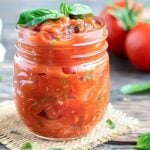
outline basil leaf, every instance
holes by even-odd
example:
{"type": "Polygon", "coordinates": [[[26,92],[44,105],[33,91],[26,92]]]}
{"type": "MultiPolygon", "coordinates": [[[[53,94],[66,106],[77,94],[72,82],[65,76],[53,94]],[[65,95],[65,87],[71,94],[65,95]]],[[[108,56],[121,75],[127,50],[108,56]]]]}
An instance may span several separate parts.
{"type": "Polygon", "coordinates": [[[37,150],[37,144],[36,143],[32,143],[26,142],[28,143],[23,143],[21,147],[21,150],[37,150]]]}
{"type": "Polygon", "coordinates": [[[46,9],[34,9],[36,10],[26,11],[22,12],[20,15],[20,17],[17,23],[18,24],[22,26],[28,27],[31,26],[37,25],[49,19],[58,19],[62,17],[63,15],[55,10],[51,9],[52,10],[46,9]]]}
{"type": "Polygon", "coordinates": [[[63,2],[63,4],[62,2],[60,7],[61,13],[62,13],[66,16],[71,16],[69,15],[74,16],[76,16],[81,15],[79,16],[84,15],[93,14],[93,13],[90,7],[85,5],[79,4],[69,5],[65,2],[63,2]]]}
{"type": "Polygon", "coordinates": [[[61,14],[62,12],[65,16],[69,16],[70,12],[70,8],[71,9],[69,5],[65,2],[62,2],[60,6],[60,7],[61,14]]]}
{"type": "Polygon", "coordinates": [[[150,90],[150,83],[139,83],[137,84],[129,84],[122,87],[121,86],[120,92],[124,94],[132,94],[142,92],[149,90],[150,90]]]}
{"type": "Polygon", "coordinates": [[[136,145],[137,149],[138,150],[150,150],[150,133],[143,133],[145,134],[141,134],[138,138],[137,143],[137,147],[136,145]]]}
{"type": "Polygon", "coordinates": [[[71,6],[70,9],[70,13],[68,14],[75,15],[83,15],[92,14],[93,13],[90,7],[85,5],[79,4],[75,4],[71,6]]]}
{"type": "Polygon", "coordinates": [[[23,143],[21,147],[21,150],[32,149],[32,144],[27,142],[28,143],[23,143]]]}
{"type": "Polygon", "coordinates": [[[116,125],[115,124],[111,119],[107,119],[106,122],[112,130],[113,129],[114,129],[116,125]]]}

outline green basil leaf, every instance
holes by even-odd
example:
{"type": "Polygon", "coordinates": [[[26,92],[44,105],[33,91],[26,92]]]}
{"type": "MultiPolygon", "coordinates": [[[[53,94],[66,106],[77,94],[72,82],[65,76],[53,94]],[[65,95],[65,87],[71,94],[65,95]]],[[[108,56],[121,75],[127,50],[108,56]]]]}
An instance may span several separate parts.
{"type": "Polygon", "coordinates": [[[70,13],[68,14],[75,15],[82,15],[93,14],[92,10],[89,6],[80,4],[75,4],[71,6],[70,9],[70,13]]]}
{"type": "Polygon", "coordinates": [[[20,17],[17,23],[18,24],[22,26],[28,27],[31,26],[37,25],[49,19],[58,19],[62,17],[63,15],[57,11],[52,9],[51,10],[47,9],[34,9],[36,10],[26,11],[22,12],[20,15],[20,17]]]}
{"type": "Polygon", "coordinates": [[[69,15],[74,16],[78,16],[81,15],[79,16],[84,15],[93,14],[93,13],[90,7],[85,5],[79,4],[69,5],[65,2],[63,2],[63,4],[62,2],[60,7],[61,13],[62,13],[66,16],[71,16],[69,15]]]}
{"type": "Polygon", "coordinates": [[[145,134],[141,134],[138,138],[137,143],[137,147],[136,145],[137,149],[138,150],[150,150],[150,133],[143,133],[145,134]]]}
{"type": "Polygon", "coordinates": [[[116,125],[115,124],[111,119],[107,119],[106,122],[112,130],[113,129],[114,129],[116,125]]]}
{"type": "Polygon", "coordinates": [[[69,5],[65,2],[62,2],[60,6],[60,9],[61,13],[65,15],[65,16],[69,16],[70,12],[70,8],[71,9],[69,5]]]}
{"type": "Polygon", "coordinates": [[[21,147],[21,150],[32,149],[32,144],[27,142],[28,143],[23,143],[21,147]]]}
{"type": "Polygon", "coordinates": [[[139,83],[137,84],[129,84],[124,86],[120,88],[120,92],[124,94],[132,94],[142,92],[149,90],[150,90],[150,83],[139,83]]]}
{"type": "Polygon", "coordinates": [[[37,144],[36,143],[32,143],[26,142],[27,143],[23,143],[21,147],[21,150],[37,150],[37,144]]]}

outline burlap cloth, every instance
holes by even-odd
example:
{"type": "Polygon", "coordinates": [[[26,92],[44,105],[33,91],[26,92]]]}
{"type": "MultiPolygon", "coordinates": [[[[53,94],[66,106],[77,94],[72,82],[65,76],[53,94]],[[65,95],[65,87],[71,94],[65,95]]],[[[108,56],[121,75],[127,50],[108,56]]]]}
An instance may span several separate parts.
{"type": "Polygon", "coordinates": [[[31,134],[25,127],[23,123],[20,120],[16,112],[14,104],[12,101],[5,101],[7,102],[0,103],[0,142],[5,145],[6,145],[6,147],[12,150],[19,150],[21,144],[26,142],[37,143],[39,150],[47,150],[53,147],[57,148],[61,148],[65,150],[85,150],[92,149],[98,145],[106,142],[116,138],[118,136],[131,132],[137,128],[139,124],[138,120],[132,117],[129,117],[125,115],[127,114],[120,112],[122,111],[116,110],[110,103],[109,105],[102,121],[86,136],[79,139],[63,142],[49,141],[40,139],[31,134]],[[116,126],[114,129],[109,128],[107,124],[106,125],[106,120],[109,118],[115,122],[116,126]],[[17,134],[13,133],[14,131],[21,134],[17,134]]]}

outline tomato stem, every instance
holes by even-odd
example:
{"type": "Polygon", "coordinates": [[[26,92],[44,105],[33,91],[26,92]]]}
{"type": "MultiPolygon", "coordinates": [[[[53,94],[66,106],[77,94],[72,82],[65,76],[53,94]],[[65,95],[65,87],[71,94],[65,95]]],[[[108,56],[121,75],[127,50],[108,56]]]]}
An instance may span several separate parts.
{"type": "Polygon", "coordinates": [[[125,7],[128,12],[129,8],[128,0],[125,0],[125,6],[127,7],[125,7]]]}
{"type": "Polygon", "coordinates": [[[137,5],[137,0],[135,0],[135,1],[132,7],[129,6],[129,1],[127,0],[123,1],[125,2],[125,7],[123,8],[116,5],[112,5],[112,9],[115,11],[112,13],[111,14],[119,20],[121,21],[124,29],[125,30],[127,31],[133,28],[136,24],[138,19],[137,19],[139,14],[142,10],[141,9],[137,10],[135,10],[135,9],[137,5]]]}

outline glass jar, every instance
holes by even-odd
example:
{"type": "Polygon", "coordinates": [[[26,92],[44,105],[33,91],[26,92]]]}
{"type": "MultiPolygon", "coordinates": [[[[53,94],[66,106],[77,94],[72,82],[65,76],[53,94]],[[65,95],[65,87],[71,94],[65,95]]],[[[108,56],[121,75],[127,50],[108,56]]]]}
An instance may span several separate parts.
{"type": "Polygon", "coordinates": [[[43,138],[61,140],[78,138],[85,135],[94,128],[97,123],[101,120],[106,110],[109,101],[110,89],[109,58],[106,50],[108,45],[106,40],[107,36],[107,30],[102,20],[98,20],[102,25],[100,29],[86,33],[80,33],[69,35],[58,35],[62,40],[50,40],[47,32],[38,32],[23,28],[17,26],[18,38],[16,45],[17,50],[14,63],[14,80],[13,82],[15,94],[15,103],[19,114],[22,120],[31,132],[36,135],[43,138]]]}

